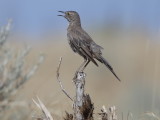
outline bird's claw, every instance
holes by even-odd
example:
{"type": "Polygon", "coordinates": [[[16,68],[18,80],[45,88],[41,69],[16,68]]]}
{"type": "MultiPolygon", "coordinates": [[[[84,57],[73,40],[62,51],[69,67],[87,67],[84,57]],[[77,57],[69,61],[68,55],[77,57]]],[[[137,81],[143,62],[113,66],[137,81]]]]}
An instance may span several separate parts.
{"type": "Polygon", "coordinates": [[[74,81],[74,84],[77,78],[78,73],[83,73],[83,71],[76,71],[74,76],[72,80],[73,83],[74,81]]]}

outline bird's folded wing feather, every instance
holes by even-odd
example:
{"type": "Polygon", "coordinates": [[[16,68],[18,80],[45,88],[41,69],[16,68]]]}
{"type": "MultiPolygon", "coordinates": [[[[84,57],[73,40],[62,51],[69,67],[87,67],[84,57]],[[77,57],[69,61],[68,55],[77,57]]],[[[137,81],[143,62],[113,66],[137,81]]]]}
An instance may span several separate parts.
{"type": "Polygon", "coordinates": [[[98,65],[94,59],[93,58],[92,53],[90,49],[90,42],[92,41],[89,36],[85,34],[82,32],[82,33],[79,31],[71,31],[68,35],[70,41],[69,41],[71,46],[74,46],[74,49],[76,49],[80,51],[81,53],[79,54],[83,54],[85,56],[96,65],[98,66],[98,65]]]}

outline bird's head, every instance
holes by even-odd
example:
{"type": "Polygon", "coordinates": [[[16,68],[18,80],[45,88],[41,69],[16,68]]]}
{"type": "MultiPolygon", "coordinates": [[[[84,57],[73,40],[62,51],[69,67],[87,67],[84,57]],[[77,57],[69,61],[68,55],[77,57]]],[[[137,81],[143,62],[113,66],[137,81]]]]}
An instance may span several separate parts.
{"type": "Polygon", "coordinates": [[[61,16],[64,17],[70,22],[80,22],[80,18],[78,13],[75,11],[65,11],[67,12],[61,11],[57,11],[63,14],[57,16],[61,16]]]}

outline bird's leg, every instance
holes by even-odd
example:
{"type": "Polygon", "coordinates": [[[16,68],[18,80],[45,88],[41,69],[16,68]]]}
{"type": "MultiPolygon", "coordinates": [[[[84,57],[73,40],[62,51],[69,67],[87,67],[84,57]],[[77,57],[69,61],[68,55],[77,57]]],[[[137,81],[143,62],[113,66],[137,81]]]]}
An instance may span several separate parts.
{"type": "Polygon", "coordinates": [[[81,71],[85,71],[84,70],[89,63],[91,61],[87,59],[87,60],[84,65],[81,71]]]}
{"type": "Polygon", "coordinates": [[[84,59],[84,61],[77,70],[76,73],[81,71],[83,70],[81,70],[86,63],[87,61],[87,59],[84,59]]]}
{"type": "Polygon", "coordinates": [[[84,69],[83,69],[86,64],[88,61],[87,59],[84,59],[84,61],[76,71],[75,75],[74,76],[73,81],[76,79],[78,72],[83,72],[84,69]]]}

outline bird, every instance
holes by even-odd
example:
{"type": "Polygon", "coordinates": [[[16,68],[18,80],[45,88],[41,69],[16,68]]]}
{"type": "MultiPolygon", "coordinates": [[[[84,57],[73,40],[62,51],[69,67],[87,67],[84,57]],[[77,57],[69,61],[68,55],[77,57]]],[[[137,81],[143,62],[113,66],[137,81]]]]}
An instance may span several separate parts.
{"type": "Polygon", "coordinates": [[[89,63],[90,61],[94,63],[97,67],[98,65],[96,61],[97,60],[105,65],[113,74],[119,81],[121,81],[114,71],[112,67],[109,63],[102,55],[102,54],[101,50],[103,49],[100,45],[96,44],[86,31],[82,28],[81,23],[80,17],[78,13],[75,11],[58,11],[58,12],[62,13],[57,16],[61,16],[65,18],[66,18],[69,23],[67,30],[67,36],[69,44],[72,50],[76,53],[77,53],[84,58],[84,61],[79,68],[78,71],[83,71],[89,63]]]}

